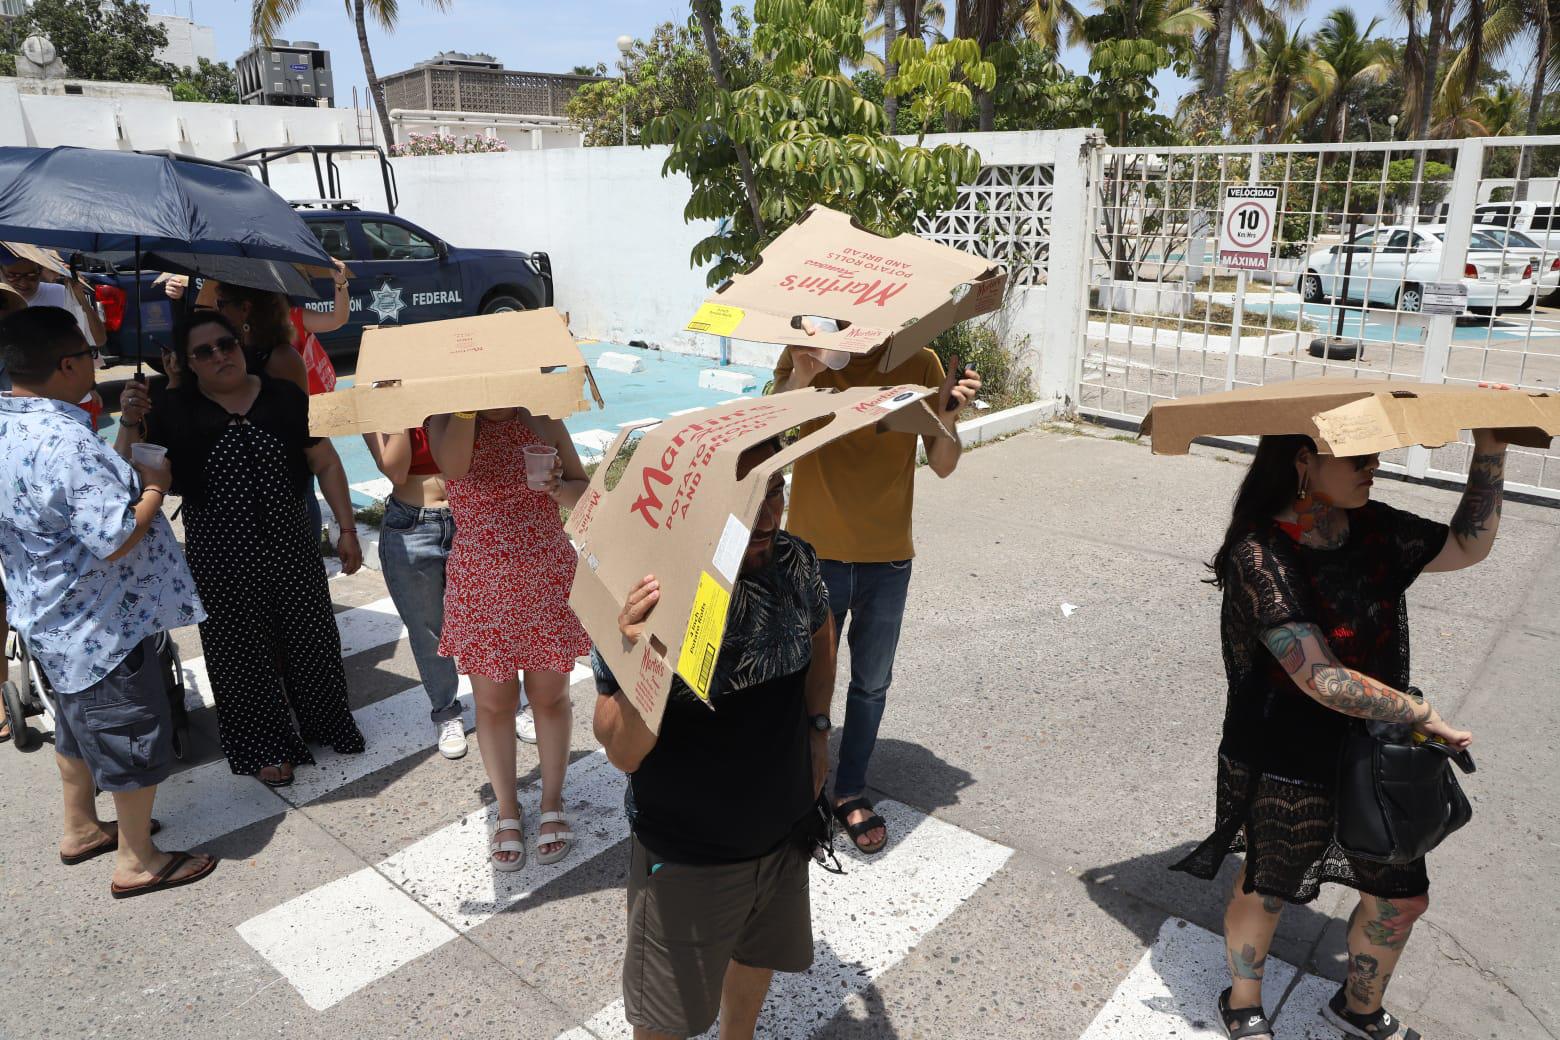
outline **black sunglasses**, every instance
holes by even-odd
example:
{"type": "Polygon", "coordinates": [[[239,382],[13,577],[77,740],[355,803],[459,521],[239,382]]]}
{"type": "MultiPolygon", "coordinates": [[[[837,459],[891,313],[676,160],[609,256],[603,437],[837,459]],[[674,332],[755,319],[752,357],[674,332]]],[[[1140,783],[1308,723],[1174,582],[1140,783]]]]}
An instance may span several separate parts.
{"type": "Polygon", "coordinates": [[[1372,454],[1349,457],[1349,460],[1358,473],[1379,462],[1381,453],[1374,453],[1372,454]]]}
{"type": "Polygon", "coordinates": [[[231,335],[225,335],[217,340],[212,344],[205,344],[191,348],[189,352],[192,360],[205,362],[210,360],[219,352],[225,355],[230,354],[239,348],[239,341],[231,335]]]}
{"type": "Polygon", "coordinates": [[[67,354],[60,357],[59,361],[86,356],[90,356],[95,360],[99,359],[100,353],[97,348],[88,348],[88,349],[67,354]]]}

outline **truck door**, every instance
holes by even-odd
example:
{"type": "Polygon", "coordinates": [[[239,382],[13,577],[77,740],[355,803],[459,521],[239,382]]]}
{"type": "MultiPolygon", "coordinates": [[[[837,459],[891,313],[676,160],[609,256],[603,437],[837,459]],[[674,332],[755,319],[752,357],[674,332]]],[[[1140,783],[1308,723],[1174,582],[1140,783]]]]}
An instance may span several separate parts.
{"type": "Polygon", "coordinates": [[[460,316],[464,311],[459,273],[455,265],[448,260],[448,250],[436,237],[398,218],[368,214],[356,219],[354,274],[363,280],[365,295],[361,309],[353,318],[363,324],[412,324],[460,316]]]}

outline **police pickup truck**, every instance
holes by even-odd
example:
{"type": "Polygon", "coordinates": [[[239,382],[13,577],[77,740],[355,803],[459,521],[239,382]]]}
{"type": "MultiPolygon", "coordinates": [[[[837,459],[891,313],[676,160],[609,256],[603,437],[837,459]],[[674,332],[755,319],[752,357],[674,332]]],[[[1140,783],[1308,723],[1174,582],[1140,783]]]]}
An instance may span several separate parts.
{"type": "MultiPolygon", "coordinates": [[[[354,356],[364,328],[371,325],[407,325],[456,317],[551,306],[553,302],[553,277],[547,253],[459,247],[394,212],[398,201],[393,168],[377,148],[350,146],[297,146],[244,153],[228,161],[251,165],[269,185],[272,162],[295,156],[312,159],[322,198],[293,201],[294,207],[328,254],[345,262],[350,272],[350,320],[339,330],[319,337],[331,356],[354,356]],[[377,153],[384,182],[387,210],[363,210],[352,200],[343,199],[334,156],[346,152],[377,153]]],[[[132,275],[89,274],[109,334],[105,352],[113,361],[135,361],[135,316],[129,312],[128,292],[132,275]]],[[[159,346],[170,343],[172,327],[185,304],[168,300],[152,272],[145,272],[137,288],[147,361],[157,361],[159,346]]],[[[307,308],[325,310],[332,308],[329,280],[316,283],[324,299],[295,301],[307,308]]]]}

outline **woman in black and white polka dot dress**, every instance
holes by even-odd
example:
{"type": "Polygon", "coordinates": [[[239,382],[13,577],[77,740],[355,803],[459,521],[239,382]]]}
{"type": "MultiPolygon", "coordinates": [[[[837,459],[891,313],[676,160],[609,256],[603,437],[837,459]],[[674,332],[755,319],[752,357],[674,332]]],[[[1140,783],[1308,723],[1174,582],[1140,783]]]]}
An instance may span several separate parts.
{"type": "MultiPolygon", "coordinates": [[[[314,762],[307,745],[328,746],[341,753],[361,753],[365,742],[351,715],[339,640],[315,530],[311,532],[304,501],[313,473],[337,517],[353,517],[344,471],[330,441],[308,437],[308,397],[295,385],[246,372],[244,355],[232,326],[216,312],[200,310],[175,334],[182,370],[194,377],[146,416],[145,440],[168,447],[176,494],[183,494],[187,557],[209,619],[199,627],[219,720],[222,747],[234,774],[255,775],[271,786],[291,784],[294,764],[314,762]]],[[[347,520],[337,549],[346,574],[362,564],[356,533],[347,520]]]]}

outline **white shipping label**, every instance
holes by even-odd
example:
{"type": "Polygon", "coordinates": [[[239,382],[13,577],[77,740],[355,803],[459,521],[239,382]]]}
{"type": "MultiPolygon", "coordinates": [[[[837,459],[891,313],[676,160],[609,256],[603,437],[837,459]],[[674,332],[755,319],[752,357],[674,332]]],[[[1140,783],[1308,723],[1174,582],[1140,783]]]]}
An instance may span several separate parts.
{"type": "Polygon", "coordinates": [[[729,515],[712,560],[713,567],[732,585],[736,583],[738,571],[750,539],[750,529],[734,515],[729,515]]]}

